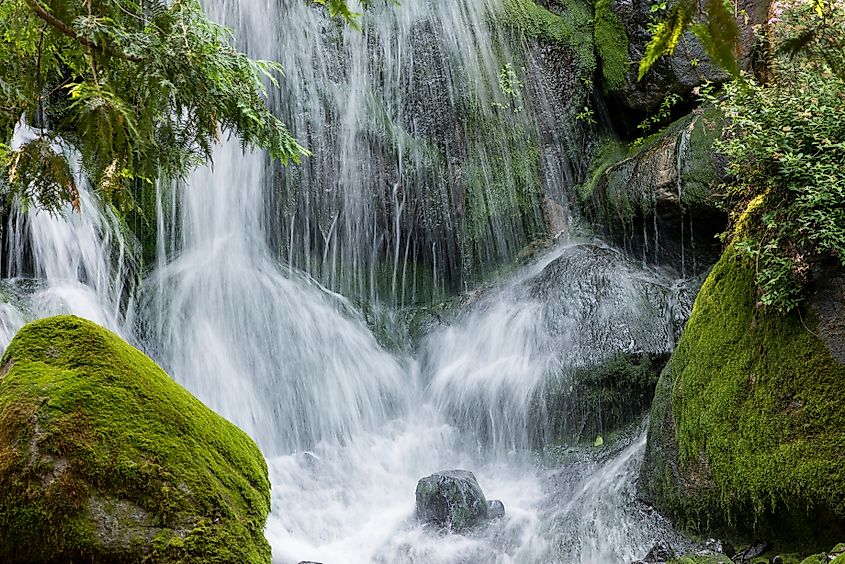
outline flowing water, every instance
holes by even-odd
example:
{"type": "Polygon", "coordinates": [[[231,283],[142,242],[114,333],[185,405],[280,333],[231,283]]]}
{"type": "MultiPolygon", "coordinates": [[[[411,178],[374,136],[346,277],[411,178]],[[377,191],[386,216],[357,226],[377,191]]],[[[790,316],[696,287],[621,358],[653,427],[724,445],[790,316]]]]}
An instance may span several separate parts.
{"type": "MultiPolygon", "coordinates": [[[[363,33],[338,27],[313,8],[291,0],[280,6],[245,0],[237,4],[208,1],[211,16],[234,27],[252,55],[283,60],[287,68],[286,89],[277,104],[296,132],[316,153],[303,167],[281,173],[260,153],[242,153],[237,143],[225,141],[214,155],[214,166],[196,171],[184,185],[162,186],[158,193],[157,259],[136,289],[135,242],[115,215],[81,184],[82,210],[61,219],[33,211],[13,214],[3,246],[7,279],[0,283],[0,350],[25,321],[62,312],[74,313],[107,326],[144,349],[195,395],[253,436],[269,460],[273,505],[266,532],[276,562],[366,563],[623,562],[643,556],[657,539],[678,540],[669,526],[635,502],[635,481],[645,441],[641,430],[610,448],[541,450],[554,434],[548,427],[548,390],[571,386],[572,368],[604,361],[613,354],[670,351],[686,306],[670,276],[640,267],[597,242],[568,240],[483,293],[451,320],[431,327],[417,347],[383,348],[356,307],[356,300],[384,298],[387,309],[444,291],[448,277],[465,271],[467,246],[451,216],[453,201],[436,208],[437,198],[450,198],[448,179],[433,180],[424,147],[412,144],[426,128],[436,137],[458,112],[467,89],[478,99],[505,104],[498,80],[502,59],[526,57],[485,23],[500,6],[496,0],[410,0],[367,16],[363,33]],[[488,498],[503,500],[507,515],[471,533],[445,535],[414,520],[414,491],[418,478],[451,467],[473,470],[488,498]],[[394,132],[391,167],[375,167],[385,156],[366,141],[375,128],[394,132]],[[425,85],[437,90],[441,113],[424,106],[426,92],[409,92],[425,85]],[[404,133],[376,119],[404,119],[404,133]],[[422,217],[422,202],[439,217],[422,217]]],[[[484,242],[471,249],[481,265],[509,259],[531,232],[524,221],[492,213],[480,228],[484,242]]],[[[487,175],[518,167],[484,144],[472,150],[487,175]]],[[[518,128],[533,123],[528,111],[508,116],[518,128]]],[[[440,141],[447,147],[465,135],[453,131],[440,141]]]]}

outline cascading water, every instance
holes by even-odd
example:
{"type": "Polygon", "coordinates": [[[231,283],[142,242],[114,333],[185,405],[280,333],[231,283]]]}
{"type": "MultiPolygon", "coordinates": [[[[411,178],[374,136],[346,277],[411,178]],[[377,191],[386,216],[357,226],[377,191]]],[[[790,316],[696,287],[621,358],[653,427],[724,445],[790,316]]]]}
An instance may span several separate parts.
{"type": "Polygon", "coordinates": [[[589,457],[569,450],[546,459],[533,448],[553,438],[546,423],[548,390],[568,386],[571,369],[600,362],[613,352],[664,352],[674,340],[678,305],[670,278],[645,270],[600,245],[582,243],[560,246],[483,296],[452,322],[425,336],[418,355],[390,352],[381,347],[351,302],[335,292],[344,291],[357,300],[386,295],[397,305],[433,296],[477,268],[510,259],[542,221],[539,202],[521,189],[538,180],[518,160],[543,100],[501,88],[503,62],[528,59],[525,46],[493,30],[487,19],[503,7],[498,0],[409,0],[400,7],[378,7],[364,18],[363,33],[339,27],[303,1],[266,5],[243,0],[238,4],[208,1],[209,15],[235,28],[251,55],[280,60],[287,66],[286,89],[275,102],[296,133],[315,153],[302,167],[278,171],[259,153],[244,153],[229,141],[215,152],[214,166],[196,171],[184,186],[162,187],[158,193],[157,262],[136,293],[130,283],[132,246],[117,218],[83,188],[80,213],[61,218],[33,212],[12,216],[4,252],[11,279],[0,286],[0,348],[26,320],[62,312],[76,313],[110,327],[141,346],[199,398],[254,436],[269,460],[273,505],[266,532],[278,564],[309,559],[329,563],[619,562],[641,556],[657,538],[672,537],[668,526],[635,505],[633,485],[644,443],[642,434],[626,448],[594,450],[589,457]],[[413,492],[418,478],[449,467],[474,470],[488,497],[505,501],[506,516],[473,533],[446,535],[415,522],[413,492]],[[512,131],[507,140],[484,139],[473,119],[512,131]]]}
{"type": "MultiPolygon", "coordinates": [[[[545,230],[540,201],[539,121],[555,119],[546,109],[548,92],[538,84],[526,84],[533,55],[522,40],[489,24],[491,19],[505,10],[502,0],[459,2],[420,0],[395,4],[378,1],[367,10],[360,32],[330,20],[305,2],[288,1],[270,7],[266,19],[244,21],[267,9],[242,2],[239,14],[221,14],[231,25],[239,25],[251,48],[251,37],[274,38],[256,46],[256,54],[282,61],[287,77],[274,103],[294,133],[315,154],[300,167],[290,167],[275,173],[271,242],[281,258],[347,295],[371,299],[379,297],[396,304],[423,302],[446,289],[461,289],[484,269],[510,259],[537,234],[545,230]]],[[[553,171],[547,170],[548,184],[559,182],[553,171]]],[[[557,163],[567,162],[558,154],[557,163]]]]}
{"type": "MultiPolygon", "coordinates": [[[[89,183],[76,169],[75,181],[79,191],[79,213],[74,213],[68,204],[62,219],[34,208],[23,210],[17,209],[10,213],[7,240],[3,241],[4,271],[9,280],[0,289],[0,297],[6,303],[0,304],[6,312],[0,324],[17,330],[26,319],[43,317],[60,313],[71,313],[85,317],[120,333],[129,335],[121,329],[133,315],[133,305],[128,301],[136,282],[137,268],[133,260],[132,238],[114,210],[103,206],[92,192],[89,183]]],[[[34,137],[36,133],[22,120],[16,128],[13,146],[18,146],[34,137]]],[[[9,344],[0,331],[0,345],[9,344]]],[[[68,162],[75,163],[72,155],[68,162]]]]}
{"type": "Polygon", "coordinates": [[[375,340],[354,315],[345,316],[337,310],[351,310],[340,296],[331,296],[303,275],[273,261],[265,241],[262,192],[263,156],[241,155],[236,143],[226,144],[216,155],[214,169],[202,169],[193,175],[188,186],[179,191],[178,217],[170,218],[181,226],[177,240],[159,246],[177,249],[172,259],[154,271],[144,285],[143,301],[149,323],[151,350],[167,369],[205,402],[249,432],[268,454],[308,447],[319,439],[342,438],[391,416],[403,401],[400,363],[378,347],[375,340]]]}

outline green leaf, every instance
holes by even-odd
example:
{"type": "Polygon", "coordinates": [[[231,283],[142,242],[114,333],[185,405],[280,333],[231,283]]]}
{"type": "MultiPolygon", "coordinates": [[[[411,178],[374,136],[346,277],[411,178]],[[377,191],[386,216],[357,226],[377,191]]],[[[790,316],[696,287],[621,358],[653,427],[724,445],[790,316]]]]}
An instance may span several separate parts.
{"type": "Polygon", "coordinates": [[[639,65],[638,80],[641,80],[659,58],[666,54],[671,54],[677,46],[691,21],[695,6],[694,1],[690,0],[683,0],[671,7],[666,18],[657,25],[651,40],[647,45],[644,56],[639,65]]]}
{"type": "Polygon", "coordinates": [[[701,42],[710,58],[717,64],[734,76],[739,75],[739,67],[736,55],[739,47],[739,30],[737,22],[733,14],[729,12],[722,0],[707,0],[706,4],[707,16],[705,23],[693,26],[692,31],[701,42]]]}

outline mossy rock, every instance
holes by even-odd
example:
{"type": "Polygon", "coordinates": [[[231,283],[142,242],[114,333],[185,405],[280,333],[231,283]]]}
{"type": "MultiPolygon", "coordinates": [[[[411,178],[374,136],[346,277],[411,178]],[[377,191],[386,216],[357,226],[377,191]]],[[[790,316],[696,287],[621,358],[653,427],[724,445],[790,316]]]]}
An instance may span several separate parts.
{"type": "Polygon", "coordinates": [[[270,563],[270,548],[262,533],[270,505],[267,465],[255,443],[243,432],[212,411],[175,382],[148,357],[98,325],[71,315],[38,320],[23,327],[13,339],[0,362],[0,562],[91,562],[270,563]]]}
{"type": "Polygon", "coordinates": [[[580,204],[599,232],[634,257],[663,266],[673,267],[685,276],[703,273],[720,257],[721,245],[714,237],[725,229],[727,219],[715,196],[722,173],[722,168],[713,148],[714,141],[721,136],[723,121],[717,109],[709,107],[675,121],[662,131],[646,138],[626,151],[615,141],[606,142],[595,159],[590,177],[578,190],[580,204]]]}
{"type": "Polygon", "coordinates": [[[819,310],[811,307],[786,317],[758,306],[754,267],[730,246],[712,271],[699,294],[684,333],[658,383],[651,415],[648,441],[640,483],[644,497],[687,529],[730,536],[765,538],[779,549],[794,548],[802,552],[828,545],[845,534],[845,405],[841,399],[845,384],[845,367],[818,336],[819,310]]]}
{"type": "Polygon", "coordinates": [[[588,4],[582,0],[565,0],[554,5],[559,12],[554,12],[534,0],[504,0],[501,12],[495,15],[496,23],[521,33],[528,38],[567,47],[575,54],[580,70],[588,76],[596,69],[595,49],[593,44],[591,14],[588,4]]]}
{"type": "Polygon", "coordinates": [[[629,43],[626,29],[623,23],[611,6],[611,0],[594,0],[594,41],[601,65],[601,74],[604,92],[618,90],[626,85],[626,77],[629,71],[629,43]]]}
{"type": "Polygon", "coordinates": [[[714,554],[702,555],[692,554],[690,555],[685,555],[670,561],[666,564],[734,564],[733,560],[722,554],[714,554]]]}
{"type": "Polygon", "coordinates": [[[800,562],[800,564],[845,564],[845,543],[841,543],[837,545],[827,553],[820,553],[809,556],[800,562]]]}

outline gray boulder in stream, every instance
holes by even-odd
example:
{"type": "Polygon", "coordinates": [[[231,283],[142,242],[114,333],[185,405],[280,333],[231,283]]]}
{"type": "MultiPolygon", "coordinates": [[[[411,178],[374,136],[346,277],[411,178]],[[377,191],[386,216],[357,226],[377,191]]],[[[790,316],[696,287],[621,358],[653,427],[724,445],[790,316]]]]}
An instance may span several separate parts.
{"type": "Polygon", "coordinates": [[[449,470],[435,473],[419,480],[416,490],[416,512],[419,522],[432,524],[458,531],[470,528],[487,520],[490,512],[490,506],[473,473],[462,470],[449,470]]]}

